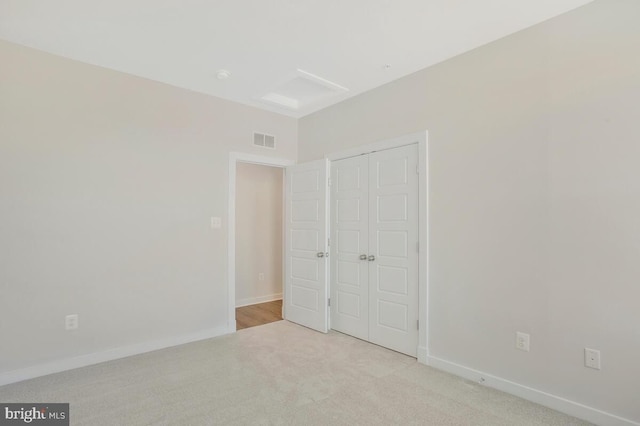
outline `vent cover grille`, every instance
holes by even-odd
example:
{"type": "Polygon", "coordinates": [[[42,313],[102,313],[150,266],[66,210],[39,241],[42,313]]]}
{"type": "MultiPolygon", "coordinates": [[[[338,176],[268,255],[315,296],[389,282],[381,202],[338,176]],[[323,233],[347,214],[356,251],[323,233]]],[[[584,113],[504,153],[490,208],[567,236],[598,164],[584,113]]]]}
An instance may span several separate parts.
{"type": "Polygon", "coordinates": [[[256,132],[254,132],[253,145],[262,147],[266,148],[275,149],[276,146],[275,141],[275,136],[256,132]]]}

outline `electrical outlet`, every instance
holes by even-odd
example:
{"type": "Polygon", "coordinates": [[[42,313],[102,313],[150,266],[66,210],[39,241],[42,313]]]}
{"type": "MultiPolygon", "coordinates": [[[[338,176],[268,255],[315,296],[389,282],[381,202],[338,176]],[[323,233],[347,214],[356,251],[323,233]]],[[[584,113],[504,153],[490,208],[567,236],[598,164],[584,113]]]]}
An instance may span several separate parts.
{"type": "Polygon", "coordinates": [[[70,331],[68,330],[73,330],[78,329],[79,325],[79,318],[78,314],[70,314],[65,317],[65,330],[70,331]]]}
{"type": "Polygon", "coordinates": [[[600,370],[601,368],[601,362],[600,351],[595,349],[585,348],[585,366],[589,368],[600,370]]]}
{"type": "Polygon", "coordinates": [[[221,228],[221,218],[219,217],[211,217],[211,228],[213,229],[217,229],[221,228]]]}
{"type": "Polygon", "coordinates": [[[530,335],[525,333],[520,332],[516,332],[516,348],[523,351],[529,352],[530,350],[530,335]]]}
{"type": "Polygon", "coordinates": [[[264,281],[265,277],[264,273],[259,273],[258,276],[259,281],[264,281]]]}

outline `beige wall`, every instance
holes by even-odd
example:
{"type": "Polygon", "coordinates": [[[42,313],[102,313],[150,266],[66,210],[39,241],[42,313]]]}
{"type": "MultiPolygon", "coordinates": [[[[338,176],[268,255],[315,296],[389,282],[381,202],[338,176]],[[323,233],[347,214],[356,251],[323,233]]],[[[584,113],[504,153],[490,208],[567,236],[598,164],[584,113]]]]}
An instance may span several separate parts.
{"type": "Polygon", "coordinates": [[[283,169],[279,168],[238,162],[237,164],[236,195],[236,307],[278,299],[282,298],[283,286],[282,264],[283,242],[283,169]],[[264,274],[264,280],[259,279],[260,273],[264,274]]]}
{"type": "Polygon", "coordinates": [[[57,360],[147,342],[227,330],[227,212],[229,151],[240,151],[264,156],[271,155],[296,160],[297,123],[295,119],[69,60],[0,41],[0,265],[0,373],[57,360]],[[278,151],[251,147],[253,130],[277,135],[278,151]],[[72,313],[80,314],[80,328],[75,332],[64,331],[64,315],[72,313]],[[210,216],[222,217],[223,229],[211,230],[210,216]]]}
{"type": "Polygon", "coordinates": [[[237,151],[295,159],[310,160],[342,149],[428,128],[430,137],[430,273],[429,326],[431,355],[639,421],[637,390],[640,325],[640,226],[640,140],[637,121],[640,116],[640,2],[633,0],[602,0],[304,118],[296,120],[176,88],[0,42],[0,339],[0,373],[107,349],[221,329],[227,327],[227,224],[228,152],[237,151]],[[273,153],[249,146],[253,130],[277,135],[279,149],[273,153]],[[602,371],[582,367],[584,346],[602,350],[602,371]],[[515,330],[531,333],[531,353],[514,350],[515,330]],[[65,314],[80,313],[80,329],[72,333],[62,330],[65,314]],[[211,216],[223,217],[223,229],[213,231],[208,224],[211,216]]]}
{"type": "Polygon", "coordinates": [[[638,390],[640,342],[640,134],[638,123],[640,112],[640,4],[637,0],[602,0],[301,119],[299,123],[299,160],[314,160],[330,152],[425,129],[429,131],[430,226],[429,247],[429,338],[431,355],[625,417],[640,421],[638,390]],[[602,371],[583,367],[583,347],[602,350],[602,371]],[[531,351],[527,353],[514,349],[516,331],[531,333],[531,351]]]}

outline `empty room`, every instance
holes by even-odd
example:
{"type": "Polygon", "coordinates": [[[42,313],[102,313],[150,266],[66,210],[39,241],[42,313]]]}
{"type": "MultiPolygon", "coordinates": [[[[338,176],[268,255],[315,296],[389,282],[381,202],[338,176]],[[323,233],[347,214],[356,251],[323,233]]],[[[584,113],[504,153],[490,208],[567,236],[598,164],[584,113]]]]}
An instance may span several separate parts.
{"type": "Polygon", "coordinates": [[[66,1],[0,0],[0,424],[82,425],[565,425],[640,426],[640,24],[640,0],[509,0],[199,1],[66,1]]]}

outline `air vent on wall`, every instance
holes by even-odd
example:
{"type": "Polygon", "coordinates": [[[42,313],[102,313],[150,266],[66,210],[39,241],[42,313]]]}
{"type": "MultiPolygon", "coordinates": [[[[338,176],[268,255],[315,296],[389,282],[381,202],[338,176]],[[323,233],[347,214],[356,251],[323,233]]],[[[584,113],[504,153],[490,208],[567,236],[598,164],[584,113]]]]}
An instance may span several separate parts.
{"type": "Polygon", "coordinates": [[[267,148],[275,149],[275,136],[254,132],[254,136],[253,145],[262,147],[267,148]]]}

